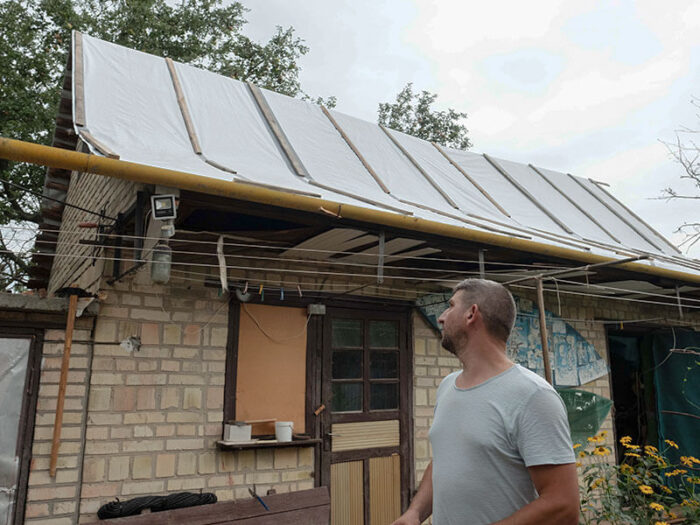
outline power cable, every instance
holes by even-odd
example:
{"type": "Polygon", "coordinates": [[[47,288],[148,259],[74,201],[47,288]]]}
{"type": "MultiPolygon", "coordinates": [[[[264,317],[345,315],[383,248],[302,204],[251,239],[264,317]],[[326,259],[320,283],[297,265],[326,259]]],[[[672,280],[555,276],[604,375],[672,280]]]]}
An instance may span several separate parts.
{"type": "Polygon", "coordinates": [[[107,219],[114,221],[117,221],[117,219],[106,215],[102,213],[94,211],[47,196],[35,191],[15,183],[7,180],[3,180],[2,182],[34,195],[42,199],[50,200],[71,208],[77,209],[84,212],[98,216],[102,218],[107,219]]]}

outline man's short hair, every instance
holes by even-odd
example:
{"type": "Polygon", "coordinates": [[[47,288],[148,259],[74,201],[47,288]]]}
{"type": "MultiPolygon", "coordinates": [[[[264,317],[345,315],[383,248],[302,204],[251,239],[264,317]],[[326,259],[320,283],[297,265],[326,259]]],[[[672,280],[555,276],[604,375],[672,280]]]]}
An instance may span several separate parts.
{"type": "Polygon", "coordinates": [[[516,316],[516,305],[511,293],[501,284],[490,280],[470,278],[464,280],[454,287],[453,294],[464,290],[468,305],[474,304],[478,305],[487,331],[493,336],[503,341],[507,341],[513,328],[516,316]]]}

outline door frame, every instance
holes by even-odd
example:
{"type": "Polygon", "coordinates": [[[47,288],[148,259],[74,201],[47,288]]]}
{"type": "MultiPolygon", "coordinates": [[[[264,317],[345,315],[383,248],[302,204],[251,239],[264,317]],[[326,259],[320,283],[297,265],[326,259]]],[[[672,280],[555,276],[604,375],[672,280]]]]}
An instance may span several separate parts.
{"type": "MultiPolygon", "coordinates": [[[[411,307],[397,305],[393,308],[389,308],[385,305],[371,305],[365,304],[360,307],[353,305],[339,305],[329,306],[325,315],[315,327],[322,332],[316,336],[320,377],[319,404],[325,404],[318,431],[322,442],[318,450],[320,461],[317,471],[320,475],[319,483],[330,487],[331,474],[331,465],[334,459],[338,462],[363,460],[363,487],[369,487],[369,458],[382,457],[396,453],[400,455],[401,478],[400,497],[402,513],[408,506],[414,489],[413,470],[413,320],[411,307]],[[367,320],[399,320],[399,408],[394,410],[333,415],[330,407],[331,393],[331,374],[330,321],[331,317],[360,318],[367,320]],[[330,434],[332,424],[349,422],[394,420],[399,419],[400,437],[399,446],[336,452],[332,452],[330,434]]],[[[364,490],[364,522],[369,523],[368,493],[364,490]]],[[[366,384],[363,399],[367,399],[366,384]]]]}
{"type": "Polygon", "coordinates": [[[16,453],[20,458],[19,469],[15,494],[12,523],[19,524],[24,523],[24,518],[31,458],[32,458],[32,447],[41,365],[43,339],[44,331],[38,328],[11,326],[0,322],[0,337],[7,338],[31,339],[23,392],[23,399],[16,445],[16,453]]]}

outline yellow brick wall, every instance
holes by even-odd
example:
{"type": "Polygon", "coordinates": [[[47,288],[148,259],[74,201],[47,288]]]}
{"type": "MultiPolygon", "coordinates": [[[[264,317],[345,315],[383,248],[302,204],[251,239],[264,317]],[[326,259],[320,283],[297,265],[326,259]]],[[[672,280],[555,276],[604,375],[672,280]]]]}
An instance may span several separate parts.
{"type": "MultiPolygon", "coordinates": [[[[80,239],[96,240],[97,229],[79,228],[80,223],[93,222],[111,226],[114,222],[66,205],[63,214],[61,229],[58,239],[48,287],[49,293],[53,293],[58,289],[76,283],[83,288],[95,291],[99,285],[96,281],[104,269],[105,261],[100,259],[93,260],[90,256],[95,254],[104,255],[104,250],[96,251],[96,247],[78,244],[80,239]]],[[[125,212],[134,203],[137,189],[141,186],[133,182],[89,173],[72,172],[66,202],[114,218],[121,212],[125,212]]]]}

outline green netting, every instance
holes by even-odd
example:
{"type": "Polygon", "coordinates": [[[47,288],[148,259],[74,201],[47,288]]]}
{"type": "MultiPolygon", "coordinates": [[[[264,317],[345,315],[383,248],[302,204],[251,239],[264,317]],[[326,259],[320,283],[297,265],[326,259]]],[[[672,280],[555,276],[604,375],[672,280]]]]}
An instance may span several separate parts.
{"type": "Polygon", "coordinates": [[[575,389],[559,389],[558,392],[564,401],[567,411],[567,415],[571,431],[572,440],[574,444],[579,443],[584,444],[587,442],[587,438],[595,435],[608,414],[612,405],[612,401],[606,398],[587,391],[575,389]]]}
{"type": "Polygon", "coordinates": [[[679,455],[700,457],[700,382],[700,358],[697,353],[700,352],[700,333],[690,330],[676,329],[670,333],[654,334],[653,340],[654,374],[656,389],[656,400],[658,415],[659,445],[664,446],[664,439],[672,440],[679,445],[679,450],[671,449],[668,452],[672,460],[677,461],[679,455]],[[672,347],[680,351],[670,353],[672,347]]]}

